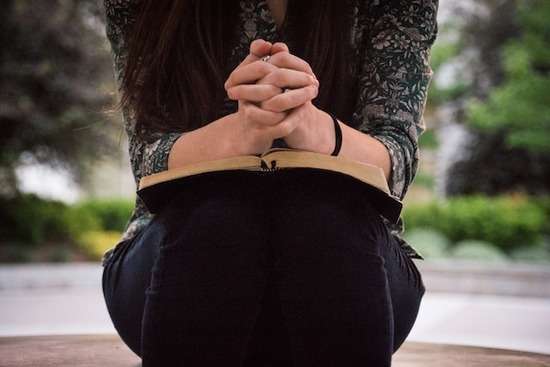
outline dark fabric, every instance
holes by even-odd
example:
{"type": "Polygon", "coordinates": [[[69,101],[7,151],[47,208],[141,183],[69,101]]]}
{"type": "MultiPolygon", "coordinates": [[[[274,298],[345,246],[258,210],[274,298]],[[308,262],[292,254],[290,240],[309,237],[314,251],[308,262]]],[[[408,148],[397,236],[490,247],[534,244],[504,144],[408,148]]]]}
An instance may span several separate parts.
{"type": "Polygon", "coordinates": [[[288,170],[276,172],[239,172],[221,179],[194,180],[135,237],[122,243],[106,261],[103,276],[103,287],[106,304],[115,327],[126,344],[143,359],[143,366],[337,366],[359,364],[390,367],[391,356],[404,341],[414,324],[425,288],[416,266],[390,234],[388,229],[365,195],[359,195],[359,182],[321,171],[288,170]]]}

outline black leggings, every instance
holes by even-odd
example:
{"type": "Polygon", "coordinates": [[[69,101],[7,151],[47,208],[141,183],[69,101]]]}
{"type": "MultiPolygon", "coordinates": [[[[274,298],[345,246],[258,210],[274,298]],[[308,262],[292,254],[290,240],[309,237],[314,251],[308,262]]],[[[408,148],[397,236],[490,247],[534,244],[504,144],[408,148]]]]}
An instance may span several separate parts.
{"type": "Polygon", "coordinates": [[[103,290],[108,311],[118,333],[131,350],[142,358],[143,366],[340,366],[349,365],[390,366],[392,355],[404,341],[414,324],[425,289],[416,265],[404,253],[372,206],[362,184],[347,176],[314,170],[299,169],[275,172],[257,173],[242,171],[226,172],[212,176],[198,176],[182,185],[181,193],[135,237],[120,244],[104,264],[103,290]]]}

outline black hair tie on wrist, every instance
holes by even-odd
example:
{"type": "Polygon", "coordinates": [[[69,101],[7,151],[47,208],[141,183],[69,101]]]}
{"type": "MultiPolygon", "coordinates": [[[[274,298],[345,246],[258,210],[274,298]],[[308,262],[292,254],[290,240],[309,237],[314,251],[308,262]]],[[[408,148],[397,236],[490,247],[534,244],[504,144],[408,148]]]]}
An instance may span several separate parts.
{"type": "Polygon", "coordinates": [[[331,154],[331,156],[337,156],[339,153],[341,148],[342,142],[342,133],[341,128],[337,119],[332,113],[328,113],[332,118],[334,123],[335,133],[335,146],[334,150],[331,154]]]}

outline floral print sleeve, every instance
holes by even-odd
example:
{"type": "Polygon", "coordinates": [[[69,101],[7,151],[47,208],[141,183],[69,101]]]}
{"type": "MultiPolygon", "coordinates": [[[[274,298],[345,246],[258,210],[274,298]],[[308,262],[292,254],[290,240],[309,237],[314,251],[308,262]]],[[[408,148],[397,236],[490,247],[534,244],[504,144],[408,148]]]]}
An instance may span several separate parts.
{"type": "MultiPolygon", "coordinates": [[[[166,133],[155,131],[143,131],[144,140],[137,135],[135,119],[131,110],[123,109],[122,114],[125,130],[127,134],[131,167],[137,189],[140,179],[144,176],[168,169],[168,157],[173,144],[183,134],[179,132],[166,133]]],[[[106,14],[106,34],[111,46],[113,60],[114,74],[119,90],[123,76],[125,62],[127,55],[127,50],[125,33],[135,21],[137,4],[140,0],[104,0],[104,6],[106,14]]],[[[109,249],[103,254],[102,263],[104,264],[116,246],[133,237],[149,222],[152,216],[140,198],[136,196],[134,209],[123,233],[116,245],[109,249]]]]}
{"type": "Polygon", "coordinates": [[[430,50],[437,33],[437,17],[438,0],[379,0],[370,2],[361,1],[358,17],[357,37],[360,43],[359,90],[356,108],[353,115],[354,126],[377,139],[388,149],[391,161],[391,172],[388,184],[393,195],[403,199],[417,171],[419,154],[418,149],[418,137],[425,131],[425,125],[422,117],[432,73],[429,63],[430,50]]]}
{"type": "MultiPolygon", "coordinates": [[[[132,169],[136,184],[137,185],[142,177],[148,175],[162,171],[167,169],[168,156],[173,144],[183,133],[179,132],[166,133],[153,131],[145,131],[142,136],[146,136],[146,139],[139,139],[135,129],[136,125],[132,112],[124,108],[123,113],[124,123],[129,142],[129,150],[132,169]]],[[[106,30],[107,36],[111,45],[114,63],[114,69],[118,87],[120,85],[123,75],[127,49],[124,35],[128,28],[135,20],[135,8],[139,0],[104,0],[106,12],[106,30]]]]}

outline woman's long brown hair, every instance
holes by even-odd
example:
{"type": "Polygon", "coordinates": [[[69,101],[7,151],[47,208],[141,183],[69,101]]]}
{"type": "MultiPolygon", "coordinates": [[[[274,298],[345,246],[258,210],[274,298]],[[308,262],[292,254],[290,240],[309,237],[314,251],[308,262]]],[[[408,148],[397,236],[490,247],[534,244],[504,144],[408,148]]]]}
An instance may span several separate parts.
{"type": "MultiPolygon", "coordinates": [[[[133,109],[135,113],[137,132],[141,133],[143,128],[156,131],[188,131],[205,125],[219,117],[226,92],[222,86],[232,69],[227,68],[228,59],[239,37],[239,0],[140,0],[136,21],[127,34],[128,52],[121,85],[122,96],[118,107],[133,109]]],[[[350,118],[349,109],[354,100],[354,93],[349,84],[349,54],[350,7],[343,4],[347,0],[289,0],[287,12],[288,24],[286,31],[296,49],[290,52],[309,62],[320,81],[319,95],[313,103],[320,108],[335,113],[342,119],[350,118]]]]}

